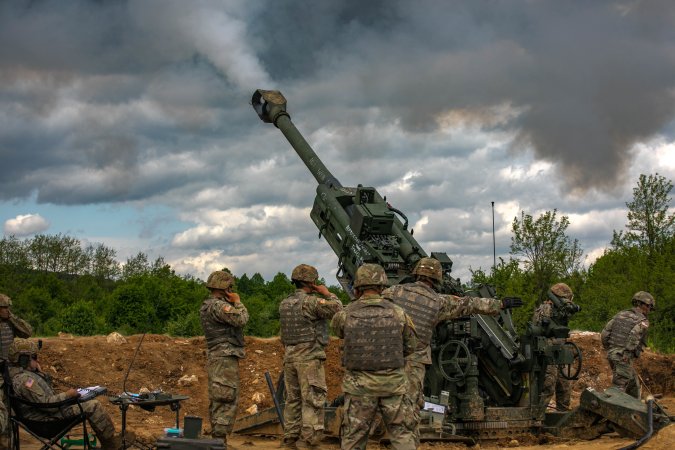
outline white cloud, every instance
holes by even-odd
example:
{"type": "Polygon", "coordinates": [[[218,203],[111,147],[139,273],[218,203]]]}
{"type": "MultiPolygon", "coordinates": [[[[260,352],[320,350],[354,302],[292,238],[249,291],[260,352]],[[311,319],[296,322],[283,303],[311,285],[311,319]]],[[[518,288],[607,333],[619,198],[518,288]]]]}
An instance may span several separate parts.
{"type": "Polygon", "coordinates": [[[5,220],[4,229],[4,233],[7,235],[13,235],[19,237],[29,236],[29,235],[45,231],[49,228],[50,224],[47,220],[38,214],[28,214],[24,215],[19,215],[12,219],[5,220]]]}

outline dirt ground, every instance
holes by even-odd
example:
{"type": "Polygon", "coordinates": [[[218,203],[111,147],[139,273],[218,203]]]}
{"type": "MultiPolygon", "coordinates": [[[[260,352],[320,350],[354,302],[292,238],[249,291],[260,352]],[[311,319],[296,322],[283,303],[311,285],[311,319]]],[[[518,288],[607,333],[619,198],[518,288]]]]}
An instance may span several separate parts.
{"type": "MultiPolygon", "coordinates": [[[[146,335],[135,360],[126,384],[126,391],[134,392],[146,389],[190,396],[189,400],[183,402],[180,412],[181,418],[186,414],[204,418],[203,432],[209,433],[205,341],[203,337],[184,339],[158,335],[146,335]]],[[[43,339],[44,345],[39,357],[43,370],[53,377],[57,391],[73,387],[100,385],[108,387],[108,396],[123,392],[122,382],[142,335],[127,336],[124,342],[116,342],[107,336],[75,337],[63,335],[58,337],[43,339]]],[[[241,385],[239,415],[245,415],[247,409],[255,405],[261,410],[272,405],[263,372],[269,371],[275,384],[282,368],[283,348],[278,338],[265,339],[246,337],[246,358],[240,362],[241,385]]],[[[578,401],[581,391],[587,387],[603,389],[611,385],[611,373],[600,344],[599,334],[582,332],[573,334],[571,338],[581,348],[584,360],[582,373],[573,393],[573,407],[578,401]]],[[[661,355],[648,350],[639,358],[638,371],[651,392],[664,396],[663,404],[675,411],[675,355],[661,355]]],[[[127,412],[128,426],[144,441],[148,442],[163,434],[165,427],[175,426],[175,412],[161,406],[152,412],[133,407],[127,412]]],[[[632,441],[610,435],[594,441],[584,442],[557,441],[541,442],[533,437],[532,442],[510,443],[511,446],[526,445],[556,449],[618,449],[632,441]]],[[[327,350],[328,356],[326,367],[329,401],[339,395],[343,371],[341,367],[338,340],[332,340],[327,350]]],[[[675,448],[675,425],[663,430],[642,448],[649,449],[675,448]]],[[[259,449],[278,448],[279,442],[273,439],[235,436],[232,440],[235,445],[259,449]]],[[[121,420],[120,410],[104,397],[100,397],[105,408],[111,414],[119,430],[121,420]]],[[[462,445],[424,443],[422,448],[467,448],[462,445]]],[[[510,446],[506,443],[484,444],[481,448],[493,448],[501,445],[510,446]]],[[[325,448],[340,448],[336,443],[326,443],[325,448]]]]}

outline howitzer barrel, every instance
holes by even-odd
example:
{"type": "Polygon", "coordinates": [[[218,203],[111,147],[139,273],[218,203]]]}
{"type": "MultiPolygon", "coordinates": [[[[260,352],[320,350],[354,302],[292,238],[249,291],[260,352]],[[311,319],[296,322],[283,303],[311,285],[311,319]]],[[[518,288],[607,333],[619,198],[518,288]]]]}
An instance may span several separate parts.
{"type": "Polygon", "coordinates": [[[268,123],[273,123],[282,132],[319,184],[336,187],[342,187],[341,183],[332,174],[325,166],[292,122],[290,116],[286,111],[286,99],[279,91],[271,90],[259,90],[255,91],[252,97],[252,104],[256,112],[262,121],[268,123]]]}

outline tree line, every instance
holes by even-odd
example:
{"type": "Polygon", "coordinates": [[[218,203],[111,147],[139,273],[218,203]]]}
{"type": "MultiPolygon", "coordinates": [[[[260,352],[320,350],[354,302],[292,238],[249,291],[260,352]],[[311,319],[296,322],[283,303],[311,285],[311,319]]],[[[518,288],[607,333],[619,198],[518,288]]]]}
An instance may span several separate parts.
{"type": "MultiPolygon", "coordinates": [[[[675,284],[675,216],[669,212],[672,182],[657,174],[640,176],[631,201],[627,202],[628,214],[625,230],[615,231],[604,254],[586,269],[583,264],[583,250],[578,241],[568,236],[569,218],[558,214],[558,210],[547,211],[537,217],[522,211],[512,224],[511,254],[489,270],[474,269],[467,290],[483,282],[494,285],[499,296],[521,296],[525,302],[524,307],[514,310],[514,320],[521,332],[525,328],[535,307],[543,300],[550,285],[556,282],[567,282],[575,293],[574,301],[583,308],[571,321],[571,327],[599,331],[617,311],[629,308],[632,294],[640,290],[650,291],[657,299],[657,309],[650,317],[650,345],[664,351],[675,352],[675,294],[671,289],[675,284]]],[[[104,334],[115,330],[127,334],[145,332],[187,336],[202,335],[198,309],[208,293],[203,281],[190,275],[178,275],[161,257],[151,261],[142,251],[120,264],[115,250],[102,244],[84,244],[76,238],[58,234],[37,236],[22,240],[9,236],[0,240],[0,291],[13,297],[13,311],[31,323],[38,335],[53,335],[61,331],[81,335],[104,334]]],[[[279,302],[295,289],[285,273],[278,273],[270,282],[256,274],[235,276],[237,290],[251,315],[245,330],[246,334],[267,337],[279,334],[279,302]]],[[[345,303],[348,297],[339,287],[329,286],[345,303]]]]}
{"type": "MultiPolygon", "coordinates": [[[[59,234],[55,235],[37,235],[32,238],[21,240],[11,236],[0,239],[0,291],[13,298],[12,312],[30,322],[37,335],[48,336],[63,332],[79,335],[105,334],[114,331],[129,334],[146,332],[184,336],[202,335],[198,309],[208,293],[203,281],[190,275],[178,275],[161,257],[151,261],[145,253],[140,252],[122,264],[117,261],[115,250],[102,244],[84,245],[76,238],[59,234]]],[[[250,312],[250,319],[245,330],[247,334],[266,337],[278,334],[279,328],[278,308],[281,300],[296,289],[284,273],[279,273],[268,283],[258,272],[249,277],[246,273],[236,277],[235,289],[250,312]]],[[[339,287],[328,287],[345,301],[348,297],[339,287]]]]}

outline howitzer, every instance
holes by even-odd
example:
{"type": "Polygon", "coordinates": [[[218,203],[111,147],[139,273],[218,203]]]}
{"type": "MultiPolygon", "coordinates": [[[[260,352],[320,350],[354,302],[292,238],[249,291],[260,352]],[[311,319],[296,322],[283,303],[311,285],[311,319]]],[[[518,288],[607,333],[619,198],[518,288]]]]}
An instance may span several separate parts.
{"type": "Polygon", "coordinates": [[[391,284],[396,284],[408,277],[416,262],[427,255],[407,229],[408,220],[402,213],[388,204],[373,187],[344,187],[325,166],[291,121],[286,109],[286,100],[280,92],[258,90],[253,95],[252,102],[255,110],[264,122],[273,123],[286,137],[318,183],[317,194],[310,216],[319,230],[319,234],[324,237],[338,257],[338,280],[347,293],[352,297],[352,281],[357,268],[365,262],[380,264],[385,270],[391,284]]]}
{"type": "MultiPolygon", "coordinates": [[[[567,368],[566,376],[573,379],[582,367],[579,349],[571,343],[556,344],[551,338],[567,338],[569,334],[566,321],[559,319],[572,314],[565,305],[555,305],[554,324],[545,328],[530,326],[522,337],[514,329],[509,311],[505,310],[497,317],[474,315],[442,323],[436,327],[432,340],[432,365],[426,371],[424,393],[426,401],[420,435],[424,439],[449,439],[500,438],[543,429],[546,410],[539,400],[548,364],[567,368]]],[[[272,123],[281,131],[317,181],[316,197],[310,215],[321,236],[328,242],[338,259],[337,279],[345,290],[352,297],[352,284],[356,270],[362,263],[377,263],[385,269],[390,285],[412,281],[411,273],[418,260],[428,255],[414,238],[405,214],[390,205],[372,186],[344,187],[326,167],[292,122],[286,108],[286,100],[279,91],[256,90],[252,98],[252,104],[260,119],[267,123],[272,123]]],[[[445,280],[438,288],[441,294],[465,295],[460,282],[451,277],[452,261],[444,252],[431,252],[430,256],[440,261],[445,280]]],[[[496,292],[489,286],[479,286],[470,294],[493,298],[496,292]]],[[[255,432],[257,419],[248,418],[235,430],[255,432]]],[[[334,407],[327,407],[327,416],[338,421],[339,415],[334,407]]],[[[334,423],[326,423],[326,430],[338,430],[334,423]]],[[[271,413],[263,412],[260,421],[263,417],[272,418],[271,413]]]]}

